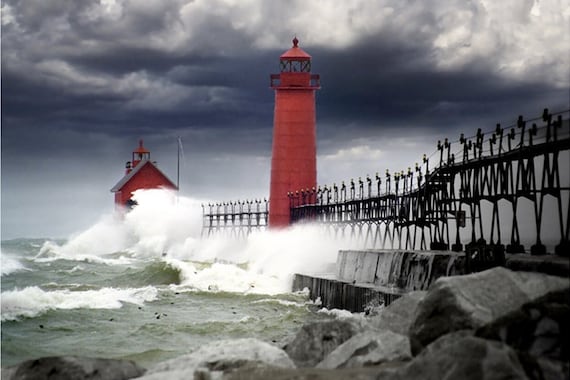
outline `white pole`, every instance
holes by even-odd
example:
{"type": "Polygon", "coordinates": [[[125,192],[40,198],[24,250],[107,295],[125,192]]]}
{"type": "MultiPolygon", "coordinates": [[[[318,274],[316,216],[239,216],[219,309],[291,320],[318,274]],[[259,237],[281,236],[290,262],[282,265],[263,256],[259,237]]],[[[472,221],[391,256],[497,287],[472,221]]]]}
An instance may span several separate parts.
{"type": "Polygon", "coordinates": [[[179,135],[177,139],[178,144],[176,145],[178,145],[177,164],[177,189],[179,193],[180,187],[180,162],[181,144],[181,138],[179,135]]]}

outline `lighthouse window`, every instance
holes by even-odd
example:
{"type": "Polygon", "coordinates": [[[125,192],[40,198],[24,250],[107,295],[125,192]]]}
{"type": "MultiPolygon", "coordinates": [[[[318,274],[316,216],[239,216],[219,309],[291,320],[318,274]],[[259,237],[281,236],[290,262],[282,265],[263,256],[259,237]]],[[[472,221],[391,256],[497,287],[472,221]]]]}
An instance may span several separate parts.
{"type": "Polygon", "coordinates": [[[295,60],[283,60],[280,62],[281,66],[281,72],[310,72],[311,68],[311,62],[308,60],[299,61],[295,60]]]}
{"type": "Polygon", "coordinates": [[[279,63],[281,63],[281,71],[284,72],[290,71],[290,63],[292,62],[285,60],[283,60],[279,63]]]}

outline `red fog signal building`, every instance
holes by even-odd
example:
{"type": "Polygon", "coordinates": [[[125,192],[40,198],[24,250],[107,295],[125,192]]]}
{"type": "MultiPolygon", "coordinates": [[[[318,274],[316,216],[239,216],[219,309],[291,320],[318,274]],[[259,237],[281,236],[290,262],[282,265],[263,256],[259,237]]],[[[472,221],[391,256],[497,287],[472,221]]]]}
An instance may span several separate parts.
{"type": "Polygon", "coordinates": [[[115,195],[115,203],[116,207],[130,207],[135,204],[131,198],[134,191],[141,189],[150,189],[163,188],[176,190],[177,186],[156,166],[156,162],[150,161],[150,151],[143,146],[143,140],[139,140],[139,146],[132,153],[132,160],[126,163],[126,171],[125,175],[111,190],[115,195]]]}

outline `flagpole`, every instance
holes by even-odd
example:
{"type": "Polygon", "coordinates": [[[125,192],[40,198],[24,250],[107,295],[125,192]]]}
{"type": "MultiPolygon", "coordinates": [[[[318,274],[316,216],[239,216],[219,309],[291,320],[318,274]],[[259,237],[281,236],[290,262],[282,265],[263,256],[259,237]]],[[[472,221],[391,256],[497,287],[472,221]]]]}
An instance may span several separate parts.
{"type": "Polygon", "coordinates": [[[181,138],[182,137],[178,136],[177,141],[177,148],[178,152],[177,157],[177,189],[179,193],[180,187],[180,154],[181,138]]]}

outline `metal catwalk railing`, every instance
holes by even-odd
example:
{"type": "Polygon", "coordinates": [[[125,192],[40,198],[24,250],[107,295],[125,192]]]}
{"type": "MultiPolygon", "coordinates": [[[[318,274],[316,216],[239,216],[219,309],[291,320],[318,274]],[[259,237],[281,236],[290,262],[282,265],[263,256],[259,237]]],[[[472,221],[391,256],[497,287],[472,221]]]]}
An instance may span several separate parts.
{"type": "Polygon", "coordinates": [[[202,204],[203,216],[203,220],[202,237],[214,234],[235,238],[243,238],[250,234],[253,230],[261,230],[266,228],[268,223],[268,209],[269,205],[267,199],[257,200],[234,201],[219,203],[209,203],[206,205],[202,204]]]}
{"type": "Polygon", "coordinates": [[[515,125],[505,128],[498,125],[491,133],[483,133],[480,128],[474,136],[467,138],[462,135],[459,140],[438,142],[436,151],[429,158],[424,155],[422,164],[398,173],[370,176],[349,182],[289,193],[292,223],[306,222],[321,223],[336,234],[362,240],[365,247],[372,248],[426,249],[463,251],[474,251],[480,255],[492,254],[496,257],[509,253],[525,252],[524,242],[531,244],[530,251],[534,255],[550,252],[569,256],[570,174],[570,126],[567,111],[551,114],[545,109],[541,118],[527,120],[520,117],[515,125]],[[549,245],[543,243],[543,235],[548,235],[549,245]],[[437,165],[429,167],[435,159],[437,165]]]}

